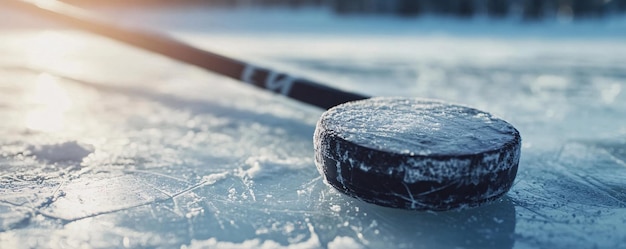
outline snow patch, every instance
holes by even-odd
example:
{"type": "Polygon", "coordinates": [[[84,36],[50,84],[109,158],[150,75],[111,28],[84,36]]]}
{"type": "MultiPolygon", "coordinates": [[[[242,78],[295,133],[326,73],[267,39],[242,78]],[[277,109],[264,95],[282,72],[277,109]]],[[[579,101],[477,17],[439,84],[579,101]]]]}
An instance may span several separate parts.
{"type": "MultiPolygon", "coordinates": [[[[192,240],[190,246],[182,245],[181,249],[210,248],[235,249],[309,249],[320,248],[322,247],[318,236],[315,232],[313,227],[311,224],[307,224],[311,235],[309,239],[303,242],[286,245],[282,245],[276,241],[270,240],[261,241],[260,239],[256,239],[246,240],[240,243],[219,241],[215,238],[211,238],[206,240],[192,240]]],[[[345,247],[348,248],[357,248],[355,247],[345,247]]]]}
{"type": "Polygon", "coordinates": [[[93,145],[82,143],[75,141],[68,141],[61,143],[38,145],[29,145],[27,148],[31,155],[35,156],[39,160],[46,161],[52,163],[68,161],[76,162],[80,162],[87,156],[95,151],[95,149],[93,145]]]}
{"type": "Polygon", "coordinates": [[[246,160],[245,163],[249,168],[242,171],[242,175],[247,177],[251,179],[256,179],[275,176],[276,175],[281,175],[282,172],[293,170],[301,169],[306,167],[310,164],[309,160],[305,160],[301,158],[292,158],[282,159],[272,158],[264,156],[260,156],[258,157],[251,157],[246,160]]]}
{"type": "Polygon", "coordinates": [[[360,249],[364,248],[364,246],[354,240],[353,238],[344,236],[338,236],[330,242],[328,243],[327,248],[330,249],[360,249]]]}
{"type": "Polygon", "coordinates": [[[211,185],[217,182],[218,181],[225,179],[228,176],[229,172],[223,172],[219,173],[216,173],[208,175],[202,177],[202,181],[204,185],[211,185]]]}

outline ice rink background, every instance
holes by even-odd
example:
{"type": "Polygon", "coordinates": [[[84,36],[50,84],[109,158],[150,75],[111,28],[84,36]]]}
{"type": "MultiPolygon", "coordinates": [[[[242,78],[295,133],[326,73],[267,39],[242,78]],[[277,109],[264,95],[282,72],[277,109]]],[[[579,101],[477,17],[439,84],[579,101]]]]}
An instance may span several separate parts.
{"type": "Polygon", "coordinates": [[[377,96],[410,96],[440,99],[465,104],[496,114],[516,126],[522,134],[523,146],[519,172],[514,187],[504,198],[492,204],[469,210],[433,213],[396,210],[374,206],[342,195],[324,184],[313,163],[312,134],[321,110],[254,89],[222,77],[90,34],[58,28],[0,7],[3,17],[0,34],[0,244],[2,248],[108,248],[113,247],[196,248],[623,248],[626,242],[626,72],[626,21],[619,19],[564,24],[556,22],[522,24],[514,21],[491,23],[485,20],[460,21],[429,18],[413,20],[360,17],[339,18],[318,10],[246,10],[214,11],[205,9],[144,11],[100,10],[118,22],[162,30],[204,48],[350,90],[377,96]],[[36,29],[42,25],[53,29],[36,29]]]}

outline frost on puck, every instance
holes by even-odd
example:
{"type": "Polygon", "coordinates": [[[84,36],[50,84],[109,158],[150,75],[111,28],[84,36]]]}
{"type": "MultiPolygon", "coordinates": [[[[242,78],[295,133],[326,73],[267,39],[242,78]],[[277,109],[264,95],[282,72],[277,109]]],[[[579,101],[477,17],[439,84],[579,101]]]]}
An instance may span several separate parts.
{"type": "Polygon", "coordinates": [[[332,108],[323,114],[316,127],[314,138],[315,163],[326,182],[341,192],[364,201],[384,206],[417,210],[445,210],[472,207],[497,199],[506,193],[511,187],[516,175],[520,156],[521,137],[518,131],[510,124],[485,112],[471,108],[427,99],[401,98],[387,98],[383,97],[345,103],[332,108]]]}

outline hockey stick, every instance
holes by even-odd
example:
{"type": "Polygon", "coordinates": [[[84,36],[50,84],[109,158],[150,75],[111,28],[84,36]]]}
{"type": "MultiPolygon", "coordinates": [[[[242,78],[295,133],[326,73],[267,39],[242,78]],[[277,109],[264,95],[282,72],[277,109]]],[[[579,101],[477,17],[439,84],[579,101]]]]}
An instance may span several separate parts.
{"type": "Polygon", "coordinates": [[[231,58],[200,49],[164,34],[140,29],[133,29],[112,24],[94,14],[82,9],[54,0],[8,0],[9,3],[33,13],[59,21],[67,25],[102,35],[145,50],[151,51],[169,58],[193,65],[255,86],[309,104],[326,109],[346,102],[369,98],[366,96],[337,89],[305,79],[298,78],[231,58]]]}

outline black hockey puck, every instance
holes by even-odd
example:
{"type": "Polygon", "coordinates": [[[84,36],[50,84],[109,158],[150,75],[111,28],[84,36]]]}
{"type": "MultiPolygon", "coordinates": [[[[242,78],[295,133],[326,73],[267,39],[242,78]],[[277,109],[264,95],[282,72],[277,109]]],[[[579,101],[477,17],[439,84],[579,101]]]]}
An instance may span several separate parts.
{"type": "Polygon", "coordinates": [[[408,98],[373,98],[364,100],[345,103],[332,108],[323,114],[317,125],[314,137],[315,160],[317,168],[324,177],[326,182],[341,192],[364,201],[384,206],[417,210],[446,210],[476,206],[497,199],[506,193],[511,187],[516,175],[520,156],[521,138],[519,132],[510,124],[485,112],[468,107],[432,100],[408,98]]]}

